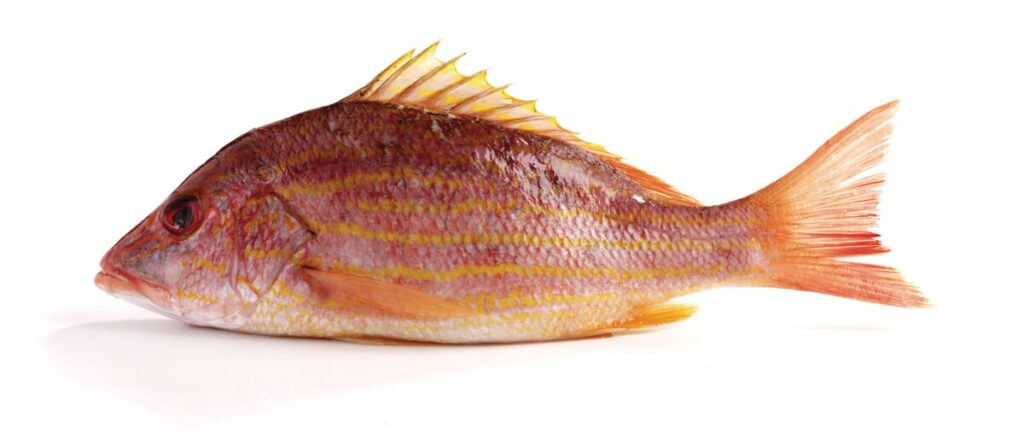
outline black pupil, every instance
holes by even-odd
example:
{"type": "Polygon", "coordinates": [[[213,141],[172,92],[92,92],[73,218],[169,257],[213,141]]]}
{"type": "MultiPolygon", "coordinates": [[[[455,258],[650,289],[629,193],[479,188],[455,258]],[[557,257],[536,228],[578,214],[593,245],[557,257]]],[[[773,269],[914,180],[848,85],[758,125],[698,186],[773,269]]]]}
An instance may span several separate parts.
{"type": "Polygon", "coordinates": [[[190,206],[186,204],[179,208],[175,211],[172,217],[172,221],[175,226],[180,229],[184,229],[192,223],[194,216],[190,206]]]}

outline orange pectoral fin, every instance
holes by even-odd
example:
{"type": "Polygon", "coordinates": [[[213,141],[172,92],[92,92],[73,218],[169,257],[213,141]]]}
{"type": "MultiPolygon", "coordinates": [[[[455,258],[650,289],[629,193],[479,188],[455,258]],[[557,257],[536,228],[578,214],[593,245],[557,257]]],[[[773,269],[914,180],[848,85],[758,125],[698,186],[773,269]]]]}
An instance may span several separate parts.
{"type": "Polygon", "coordinates": [[[360,275],[306,268],[304,272],[313,291],[325,307],[345,311],[391,318],[410,319],[444,319],[473,317],[481,313],[439,296],[413,288],[360,275]]]}

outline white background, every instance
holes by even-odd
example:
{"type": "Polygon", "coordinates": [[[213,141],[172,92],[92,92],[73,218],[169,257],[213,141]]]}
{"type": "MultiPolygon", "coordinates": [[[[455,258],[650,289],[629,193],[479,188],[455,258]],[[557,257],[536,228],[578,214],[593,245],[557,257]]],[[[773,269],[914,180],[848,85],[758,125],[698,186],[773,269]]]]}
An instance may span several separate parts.
{"type": "Polygon", "coordinates": [[[168,3],[162,7],[100,2],[28,2],[0,7],[0,76],[3,298],[0,413],[2,442],[234,443],[243,438],[280,443],[454,442],[471,443],[1021,443],[1024,393],[1021,338],[1021,160],[1024,117],[1023,14],[1011,8],[987,4],[902,6],[859,1],[836,6],[767,2],[699,7],[628,1],[612,7],[519,1],[454,3],[386,1],[345,5],[168,3]],[[879,229],[894,252],[877,260],[896,265],[935,302],[931,310],[902,310],[800,292],[763,289],[717,289],[686,297],[702,309],[689,321],[650,332],[598,340],[487,347],[384,347],[309,340],[256,337],[182,326],[105,295],[91,284],[100,255],[219,147],[249,129],[341,98],[362,85],[402,52],[442,39],[441,56],[470,52],[459,64],[464,73],[490,67],[493,83],[517,82],[510,92],[521,98],[541,98],[541,111],[709,204],[746,195],[787,172],[841,127],[878,104],[901,97],[879,229]]]}

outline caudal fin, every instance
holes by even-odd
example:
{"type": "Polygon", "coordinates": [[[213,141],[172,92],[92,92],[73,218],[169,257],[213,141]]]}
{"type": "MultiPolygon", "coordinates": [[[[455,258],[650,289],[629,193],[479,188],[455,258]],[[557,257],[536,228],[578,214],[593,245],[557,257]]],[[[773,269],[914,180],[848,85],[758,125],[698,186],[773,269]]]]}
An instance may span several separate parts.
{"type": "Polygon", "coordinates": [[[839,258],[875,254],[887,252],[871,229],[876,224],[880,187],[884,181],[882,173],[859,177],[883,159],[891,129],[890,121],[898,103],[893,101],[872,110],[835,135],[806,160],[787,175],[751,196],[747,199],[768,215],[764,225],[768,250],[768,266],[756,284],[767,286],[812,291],[876,303],[905,307],[923,307],[929,304],[916,287],[905,281],[895,268],[840,260],[839,258]]]}

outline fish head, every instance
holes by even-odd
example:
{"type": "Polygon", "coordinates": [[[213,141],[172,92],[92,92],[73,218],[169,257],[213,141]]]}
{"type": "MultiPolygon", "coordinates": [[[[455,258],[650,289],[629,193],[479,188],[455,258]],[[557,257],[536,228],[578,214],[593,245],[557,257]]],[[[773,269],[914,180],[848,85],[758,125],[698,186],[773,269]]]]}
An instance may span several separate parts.
{"type": "Polygon", "coordinates": [[[154,210],[118,241],[101,260],[101,270],[95,278],[96,285],[108,293],[155,312],[189,324],[234,329],[244,324],[262,297],[292,262],[292,256],[300,254],[300,247],[311,235],[288,214],[271,186],[277,174],[251,145],[235,142],[219,152],[191,175],[154,210]]]}

